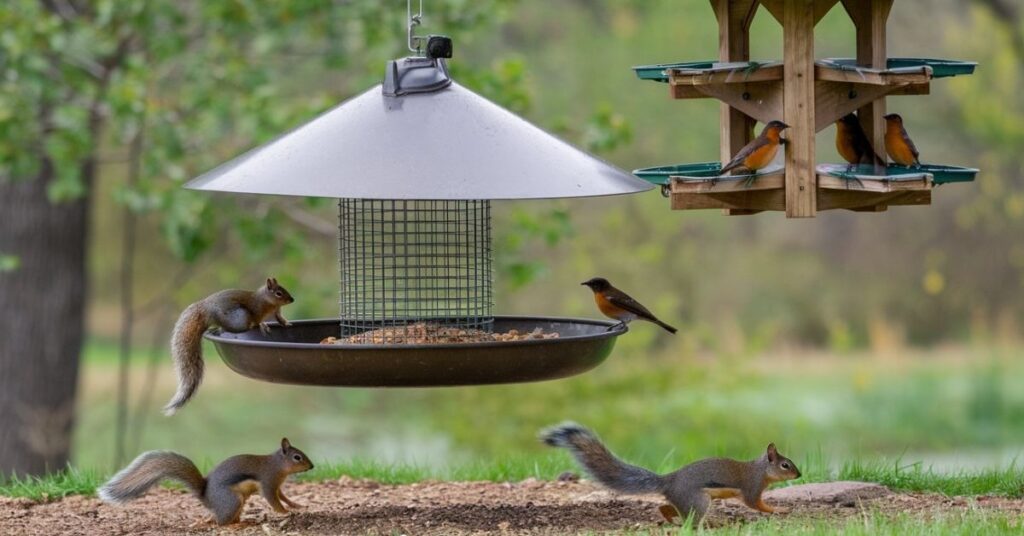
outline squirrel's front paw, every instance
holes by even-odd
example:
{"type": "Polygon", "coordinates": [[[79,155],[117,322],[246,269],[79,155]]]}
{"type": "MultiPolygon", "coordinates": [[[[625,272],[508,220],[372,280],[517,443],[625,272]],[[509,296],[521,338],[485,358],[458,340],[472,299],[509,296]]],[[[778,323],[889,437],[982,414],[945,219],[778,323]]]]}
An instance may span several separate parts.
{"type": "Polygon", "coordinates": [[[268,335],[270,331],[270,329],[269,325],[265,322],[261,322],[260,324],[259,322],[259,328],[262,334],[264,335],[268,335]]]}

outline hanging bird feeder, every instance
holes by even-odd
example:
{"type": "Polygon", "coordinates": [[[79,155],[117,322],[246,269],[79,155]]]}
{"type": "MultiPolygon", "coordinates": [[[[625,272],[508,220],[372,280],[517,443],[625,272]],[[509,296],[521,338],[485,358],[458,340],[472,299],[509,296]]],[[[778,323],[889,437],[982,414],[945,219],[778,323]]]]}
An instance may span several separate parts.
{"type": "Polygon", "coordinates": [[[625,328],[606,321],[545,317],[505,317],[493,315],[492,200],[544,199],[625,194],[648,190],[651,185],[569,145],[453,81],[444,61],[452,52],[451,40],[442,36],[417,37],[413,31],[420,19],[409,7],[409,48],[417,55],[388,62],[383,83],[343,103],[306,124],[191,181],[187,188],[221,192],[338,198],[339,202],[340,319],[297,321],[290,327],[274,327],[267,336],[259,332],[207,334],[228,366],[242,375],[272,382],[344,386],[442,386],[523,382],[565,377],[589,370],[604,360],[625,328]]]}
{"type": "Polygon", "coordinates": [[[784,210],[788,218],[813,217],[821,210],[842,209],[863,212],[879,212],[896,205],[930,205],[933,186],[945,183],[972,181],[979,170],[955,166],[927,165],[910,169],[897,165],[855,166],[815,165],[815,134],[856,110],[862,129],[878,154],[884,157],[885,109],[886,96],[928,95],[932,79],[973,74],[976,63],[948,60],[886,57],[886,22],[894,0],[841,0],[841,4],[856,26],[857,57],[814,60],[814,27],[840,0],[710,0],[719,25],[719,60],[646,65],[633,68],[638,79],[667,83],[673,99],[715,98],[722,102],[720,145],[722,162],[727,162],[753,138],[754,123],[781,119],[788,124],[784,163],[747,176],[718,176],[719,162],[660,166],[635,170],[636,175],[662,187],[674,210],[718,208],[733,216],[784,210]],[[750,26],[761,6],[783,27],[783,61],[750,62],[750,26]]]}

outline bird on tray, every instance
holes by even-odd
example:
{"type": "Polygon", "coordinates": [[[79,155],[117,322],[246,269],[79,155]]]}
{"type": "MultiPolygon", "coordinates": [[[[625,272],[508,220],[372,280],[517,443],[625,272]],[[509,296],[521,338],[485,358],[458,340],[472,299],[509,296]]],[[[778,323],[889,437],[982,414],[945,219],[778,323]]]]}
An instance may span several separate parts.
{"type": "MultiPolygon", "coordinates": [[[[580,284],[587,286],[593,291],[596,304],[602,313],[608,317],[619,321],[622,326],[638,318],[654,323],[669,332],[675,334],[677,329],[661,321],[645,307],[627,294],[616,288],[605,278],[595,277],[580,284]]],[[[617,327],[612,325],[609,330],[617,327]]]]}

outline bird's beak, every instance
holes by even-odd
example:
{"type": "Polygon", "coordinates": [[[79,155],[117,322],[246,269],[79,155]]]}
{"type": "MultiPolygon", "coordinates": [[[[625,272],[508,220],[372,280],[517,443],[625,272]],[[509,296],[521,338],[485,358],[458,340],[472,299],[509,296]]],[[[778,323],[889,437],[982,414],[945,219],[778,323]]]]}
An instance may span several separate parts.
{"type": "Polygon", "coordinates": [[[583,282],[579,284],[582,285],[584,286],[587,285],[587,282],[583,282]]]}

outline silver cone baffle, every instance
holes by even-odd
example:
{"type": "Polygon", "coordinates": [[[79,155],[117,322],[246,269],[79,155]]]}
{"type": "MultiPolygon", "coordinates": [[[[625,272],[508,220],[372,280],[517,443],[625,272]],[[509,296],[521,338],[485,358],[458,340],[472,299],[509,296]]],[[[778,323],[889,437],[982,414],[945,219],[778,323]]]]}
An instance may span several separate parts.
{"type": "MultiPolygon", "coordinates": [[[[507,200],[599,196],[640,192],[653,186],[576,148],[453,81],[437,90],[387,97],[381,84],[331,109],[315,119],[187,183],[186,188],[220,192],[342,198],[425,200],[507,200]]],[[[446,74],[443,60],[412,58],[391,62],[389,72],[406,62],[431,62],[435,66],[416,70],[446,74]]]]}
{"type": "Polygon", "coordinates": [[[277,328],[268,336],[258,333],[208,335],[231,368],[252,378],[291,383],[355,386],[420,386],[520,382],[562,377],[586,371],[604,360],[624,328],[600,320],[493,317],[491,225],[490,201],[615,195],[645,191],[653,186],[563,141],[451,80],[443,58],[413,57],[389,62],[383,83],[339,105],[307,123],[187,183],[187,188],[222,192],[339,198],[341,319],[297,324],[292,328],[277,328]],[[513,329],[521,333],[546,333],[552,337],[453,344],[421,339],[436,327],[485,334],[513,329]],[[327,335],[340,337],[340,344],[318,344],[327,335]]]}

